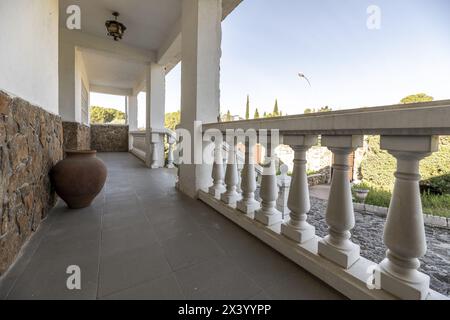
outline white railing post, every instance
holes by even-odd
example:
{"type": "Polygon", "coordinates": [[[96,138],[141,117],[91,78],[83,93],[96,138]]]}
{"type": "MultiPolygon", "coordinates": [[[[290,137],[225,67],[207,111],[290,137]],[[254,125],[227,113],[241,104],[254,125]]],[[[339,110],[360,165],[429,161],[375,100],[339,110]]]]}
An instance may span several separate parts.
{"type": "Polygon", "coordinates": [[[212,172],[213,184],[209,189],[209,194],[213,196],[220,201],[221,198],[221,194],[226,191],[224,184],[224,173],[223,144],[222,139],[218,139],[214,141],[214,160],[212,172]]]}
{"type": "Polygon", "coordinates": [[[387,248],[386,257],[380,264],[380,284],[383,289],[402,299],[424,299],[428,296],[430,277],[416,270],[420,267],[419,258],[425,255],[427,249],[420,193],[419,184],[420,177],[419,170],[420,160],[438,150],[439,141],[437,136],[381,136],[381,149],[385,149],[397,159],[397,170],[395,174],[395,182],[384,231],[384,242],[387,248]]]}
{"type": "Polygon", "coordinates": [[[276,202],[276,209],[281,212],[284,220],[286,220],[290,212],[290,211],[287,205],[288,201],[289,192],[291,183],[291,177],[288,176],[288,172],[289,168],[285,163],[280,166],[280,174],[277,178],[278,188],[279,186],[278,198],[276,202]]]}
{"type": "Polygon", "coordinates": [[[240,197],[239,193],[237,192],[238,176],[237,162],[236,149],[236,139],[234,136],[233,139],[229,144],[225,178],[226,191],[221,194],[221,200],[225,203],[231,206],[235,206],[240,197]]]}
{"type": "Polygon", "coordinates": [[[256,189],[256,182],[254,161],[254,150],[256,141],[252,141],[251,137],[246,137],[245,144],[245,161],[241,176],[242,199],[237,204],[237,209],[242,212],[248,214],[252,213],[256,210],[260,208],[259,202],[255,200],[254,193],[256,189]]]}
{"type": "Polygon", "coordinates": [[[276,202],[278,195],[278,190],[275,163],[274,150],[275,146],[272,146],[270,136],[267,140],[266,149],[266,158],[262,166],[263,170],[260,189],[261,204],[261,208],[255,211],[254,219],[259,222],[267,226],[270,226],[282,222],[282,213],[276,209],[276,202]]]}
{"type": "Polygon", "coordinates": [[[333,173],[328,203],[326,213],[326,222],[329,228],[328,230],[329,234],[318,243],[318,253],[325,258],[347,269],[359,259],[360,255],[360,247],[350,240],[351,236],[350,230],[354,227],[355,223],[351,190],[349,175],[350,170],[349,157],[351,153],[359,147],[363,145],[363,135],[333,136],[325,136],[322,136],[322,145],[327,147],[333,152],[333,173]]]}
{"type": "Polygon", "coordinates": [[[153,132],[152,134],[151,132],[151,142],[150,140],[151,146],[151,161],[150,168],[155,169],[160,167],[159,162],[159,157],[158,152],[160,152],[160,150],[159,146],[162,140],[160,136],[160,133],[153,132]]]}
{"type": "Polygon", "coordinates": [[[288,200],[288,207],[290,210],[290,219],[281,225],[281,230],[282,234],[298,243],[303,243],[315,237],[315,227],[311,225],[307,221],[307,215],[311,208],[310,203],[309,191],[306,167],[306,153],[308,149],[317,144],[317,136],[284,136],[284,144],[288,145],[295,151],[294,160],[294,165],[292,178],[288,200]]]}
{"type": "Polygon", "coordinates": [[[171,169],[175,167],[174,164],[174,145],[176,141],[174,137],[170,134],[167,134],[168,152],[168,157],[167,168],[171,169]]]}

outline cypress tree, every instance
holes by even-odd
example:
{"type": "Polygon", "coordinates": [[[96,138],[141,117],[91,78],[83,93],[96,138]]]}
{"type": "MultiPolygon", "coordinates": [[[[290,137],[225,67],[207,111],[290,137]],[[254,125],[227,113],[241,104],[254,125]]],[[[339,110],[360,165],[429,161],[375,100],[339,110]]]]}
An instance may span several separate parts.
{"type": "Polygon", "coordinates": [[[254,114],[254,119],[259,119],[260,117],[259,112],[257,107],[254,114]]]}
{"type": "Polygon", "coordinates": [[[230,111],[231,110],[228,110],[226,116],[226,121],[228,122],[232,121],[232,117],[230,111]]]}
{"type": "Polygon", "coordinates": [[[279,113],[278,102],[276,98],[274,109],[273,112],[273,116],[276,117],[280,115],[279,113]]]}
{"type": "Polygon", "coordinates": [[[247,99],[246,108],[245,118],[246,120],[250,119],[250,106],[249,95],[247,95],[247,99]]]}

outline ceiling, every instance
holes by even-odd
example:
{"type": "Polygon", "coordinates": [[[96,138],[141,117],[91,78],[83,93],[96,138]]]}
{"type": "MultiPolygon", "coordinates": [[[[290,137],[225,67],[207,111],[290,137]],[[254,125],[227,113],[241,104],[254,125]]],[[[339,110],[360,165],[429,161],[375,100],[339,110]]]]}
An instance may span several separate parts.
{"type": "Polygon", "coordinates": [[[143,63],[134,62],[129,60],[121,60],[114,56],[105,55],[103,52],[99,52],[92,50],[86,50],[82,49],[82,54],[84,62],[89,79],[90,85],[108,87],[112,87],[120,89],[130,89],[134,87],[138,84],[137,81],[142,78],[145,66],[143,63]]]}
{"type": "Polygon", "coordinates": [[[149,50],[158,50],[167,36],[169,35],[173,27],[181,17],[181,4],[182,0],[59,0],[60,20],[61,27],[65,26],[67,14],[66,10],[69,5],[78,5],[81,9],[81,31],[100,36],[107,37],[106,32],[105,21],[113,19],[112,12],[116,11],[120,13],[119,21],[123,23],[127,28],[124,38],[121,42],[136,47],[149,50]]]}

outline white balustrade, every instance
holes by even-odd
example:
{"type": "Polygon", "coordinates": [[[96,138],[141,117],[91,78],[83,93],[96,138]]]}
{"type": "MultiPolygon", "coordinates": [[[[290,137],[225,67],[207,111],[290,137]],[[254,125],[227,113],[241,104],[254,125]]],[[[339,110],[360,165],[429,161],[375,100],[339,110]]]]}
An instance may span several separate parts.
{"type": "Polygon", "coordinates": [[[395,174],[395,183],[384,231],[384,242],[387,248],[386,257],[380,264],[380,282],[383,289],[403,299],[424,299],[428,296],[430,277],[416,270],[420,267],[419,258],[425,255],[427,249],[420,193],[419,184],[420,177],[419,170],[420,160],[438,150],[438,137],[432,136],[381,136],[381,148],[386,150],[397,159],[397,170],[395,174]]]}
{"type": "Polygon", "coordinates": [[[303,243],[315,237],[315,227],[311,225],[307,222],[307,215],[311,208],[306,167],[306,151],[312,146],[317,144],[317,136],[284,136],[284,144],[289,145],[294,151],[294,165],[292,178],[288,201],[288,207],[290,210],[290,219],[281,225],[281,233],[292,240],[299,243],[303,243]]]}
{"type": "Polygon", "coordinates": [[[241,177],[242,199],[237,204],[237,209],[244,213],[249,214],[260,208],[259,202],[255,200],[254,193],[256,189],[256,180],[254,160],[254,152],[255,144],[250,137],[246,137],[245,146],[245,161],[241,177]]]}
{"type": "MultiPolygon", "coordinates": [[[[212,124],[206,124],[203,129],[230,130],[247,130],[258,128],[260,135],[260,144],[263,130],[279,129],[283,137],[283,142],[294,150],[294,166],[287,199],[286,194],[289,178],[286,174],[286,167],[281,167],[282,175],[277,182],[282,189],[278,192],[274,155],[269,140],[266,146],[267,155],[262,170],[259,194],[257,198],[257,173],[252,162],[254,155],[250,141],[246,140],[245,157],[241,178],[242,200],[238,191],[239,178],[235,144],[230,145],[225,178],[226,189],[218,200],[215,192],[200,192],[199,198],[225,216],[305,269],[311,272],[350,298],[363,299],[446,299],[442,295],[430,289],[430,277],[419,271],[420,264],[419,259],[425,255],[427,249],[419,183],[420,177],[419,173],[420,161],[438,149],[438,138],[435,134],[449,135],[450,100],[410,107],[392,106],[358,110],[333,112],[324,114],[212,124]],[[367,259],[360,258],[360,247],[351,241],[351,231],[355,225],[351,187],[351,154],[358,148],[363,146],[363,134],[381,134],[381,149],[388,151],[397,161],[394,187],[384,230],[384,243],[387,248],[385,259],[378,265],[367,259]],[[332,176],[325,217],[329,232],[323,239],[315,234],[315,228],[307,220],[311,207],[306,167],[306,152],[318,143],[317,134],[322,134],[321,143],[333,153],[332,176]],[[284,220],[281,211],[290,215],[284,220]]],[[[223,179],[222,148],[216,148],[221,151],[215,154],[217,168],[212,171],[215,185],[220,186],[223,179]]]]}
{"type": "Polygon", "coordinates": [[[327,147],[333,152],[333,173],[328,203],[326,213],[326,222],[329,228],[328,231],[329,234],[318,243],[318,253],[327,259],[330,260],[344,268],[348,268],[354,264],[360,257],[360,247],[350,240],[351,236],[350,230],[354,227],[355,223],[351,190],[349,175],[350,170],[349,157],[352,152],[363,145],[363,136],[359,135],[347,136],[322,136],[322,145],[327,147]]]}

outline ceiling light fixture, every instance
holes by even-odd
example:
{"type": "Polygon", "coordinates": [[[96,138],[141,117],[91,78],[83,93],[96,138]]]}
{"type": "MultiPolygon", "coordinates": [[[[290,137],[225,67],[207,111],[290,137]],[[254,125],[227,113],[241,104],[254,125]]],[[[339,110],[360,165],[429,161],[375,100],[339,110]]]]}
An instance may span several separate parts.
{"type": "Polygon", "coordinates": [[[109,36],[113,37],[115,41],[117,41],[122,38],[125,31],[127,29],[124,24],[121,23],[117,20],[119,16],[119,12],[113,12],[113,14],[112,14],[115,18],[115,20],[109,20],[105,23],[107,30],[109,36]]]}

